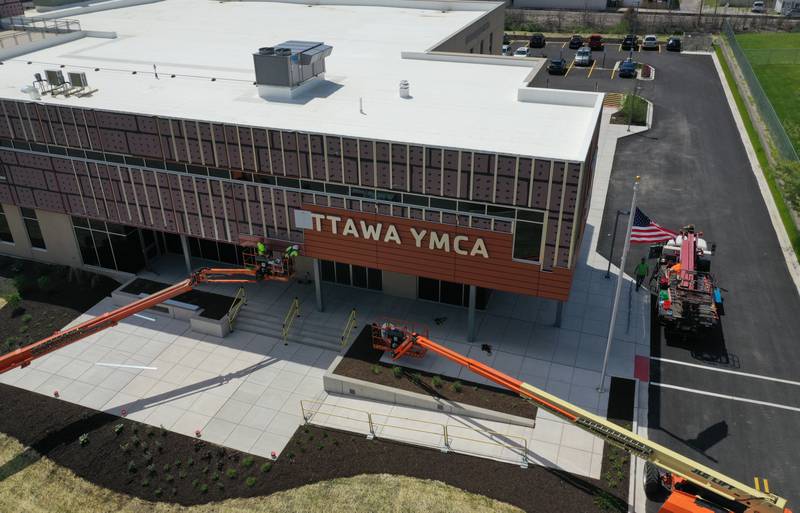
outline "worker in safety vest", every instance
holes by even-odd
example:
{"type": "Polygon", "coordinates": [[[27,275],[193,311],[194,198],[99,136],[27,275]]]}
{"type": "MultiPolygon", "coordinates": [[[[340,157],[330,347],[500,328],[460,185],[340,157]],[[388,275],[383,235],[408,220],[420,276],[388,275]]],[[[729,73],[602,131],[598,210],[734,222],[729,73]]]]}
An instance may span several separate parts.
{"type": "Polygon", "coordinates": [[[636,266],[635,270],[636,286],[636,290],[638,291],[650,271],[649,267],[646,262],[646,258],[642,258],[640,263],[636,266]]]}

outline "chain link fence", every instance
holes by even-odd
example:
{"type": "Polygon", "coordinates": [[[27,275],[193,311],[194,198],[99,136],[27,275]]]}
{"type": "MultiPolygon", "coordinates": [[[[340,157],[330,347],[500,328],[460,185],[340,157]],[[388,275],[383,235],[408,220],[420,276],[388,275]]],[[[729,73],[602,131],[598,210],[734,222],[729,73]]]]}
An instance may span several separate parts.
{"type": "Polygon", "coordinates": [[[748,85],[750,92],[761,117],[769,132],[778,156],[781,160],[799,161],[798,155],[779,118],[753,70],[748,56],[753,55],[755,59],[754,64],[793,64],[799,62],[796,53],[792,56],[792,52],[779,49],[774,57],[769,56],[767,52],[772,52],[776,50],[753,50],[747,51],[743,50],[736,39],[732,26],[726,21],[723,25],[722,34],[732,51],[733,55],[744,78],[748,85]],[[776,60],[768,61],[772,58],[776,60]]]}

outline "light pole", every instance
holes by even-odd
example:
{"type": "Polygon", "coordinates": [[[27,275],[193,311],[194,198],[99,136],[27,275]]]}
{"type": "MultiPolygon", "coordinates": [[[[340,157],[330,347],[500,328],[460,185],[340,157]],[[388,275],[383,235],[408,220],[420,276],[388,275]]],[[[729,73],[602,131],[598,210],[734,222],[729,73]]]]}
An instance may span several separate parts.
{"type": "Polygon", "coordinates": [[[610,278],[610,269],[613,258],[616,237],[617,233],[618,223],[620,215],[630,215],[630,211],[626,210],[617,210],[615,220],[612,236],[611,246],[608,264],[607,270],[605,274],[605,278],[608,279],[610,278]]]}
{"type": "MultiPolygon", "coordinates": [[[[618,311],[621,287],[624,279],[624,270],[629,249],[631,233],[634,220],[634,215],[629,215],[620,266],[615,289],[612,310],[602,368],[600,380],[597,390],[602,393],[604,390],[604,381],[607,370],[609,356],[614,335],[616,320],[618,311]]],[[[640,176],[637,176],[634,183],[633,190],[629,212],[635,212],[636,206],[636,200],[639,187],[640,176]]]]}

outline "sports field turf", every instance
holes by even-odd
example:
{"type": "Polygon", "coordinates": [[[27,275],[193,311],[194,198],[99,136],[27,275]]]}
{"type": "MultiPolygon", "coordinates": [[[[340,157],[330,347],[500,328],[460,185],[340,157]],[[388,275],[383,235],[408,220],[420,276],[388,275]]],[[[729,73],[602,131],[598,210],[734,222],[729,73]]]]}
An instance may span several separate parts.
{"type": "Polygon", "coordinates": [[[736,35],[737,40],[745,51],[762,86],[785,128],[797,151],[800,152],[800,33],[755,33],[736,35]]]}

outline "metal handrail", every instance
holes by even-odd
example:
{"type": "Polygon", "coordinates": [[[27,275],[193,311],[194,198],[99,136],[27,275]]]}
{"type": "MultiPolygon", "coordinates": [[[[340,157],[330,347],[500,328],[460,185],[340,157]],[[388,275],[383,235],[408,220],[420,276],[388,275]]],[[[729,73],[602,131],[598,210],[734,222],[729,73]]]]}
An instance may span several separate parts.
{"type": "Polygon", "coordinates": [[[244,287],[240,287],[237,292],[231,305],[228,312],[228,316],[229,326],[232,331],[233,329],[233,324],[239,313],[239,312],[246,302],[246,293],[244,287]]]}
{"type": "Polygon", "coordinates": [[[351,334],[353,329],[356,328],[356,316],[357,312],[355,308],[353,308],[350,313],[344,329],[341,336],[341,342],[340,342],[342,346],[346,345],[349,340],[351,334]]]}
{"type": "Polygon", "coordinates": [[[295,297],[291,304],[289,309],[285,317],[283,322],[281,335],[285,346],[287,344],[287,337],[295,318],[299,316],[300,310],[299,301],[297,297],[295,297]]]}
{"type": "MultiPolygon", "coordinates": [[[[497,446],[507,449],[515,453],[521,448],[520,460],[519,465],[526,469],[529,462],[527,440],[520,436],[504,434],[484,428],[448,425],[427,420],[414,419],[386,414],[373,414],[381,419],[397,419],[438,426],[440,430],[433,431],[385,422],[377,422],[369,411],[310,400],[300,400],[301,413],[306,424],[311,423],[314,414],[326,415],[332,417],[358,421],[359,419],[334,413],[321,412],[319,408],[315,409],[308,409],[305,404],[315,404],[319,406],[327,406],[359,413],[366,416],[366,421],[369,432],[367,438],[372,439],[378,437],[375,427],[391,428],[425,434],[437,435],[442,436],[442,446],[437,447],[443,452],[453,451],[469,454],[469,452],[452,448],[451,441],[459,440],[497,446]],[[453,429],[465,429],[488,435],[488,439],[479,439],[451,434],[453,429]],[[500,437],[520,441],[516,446],[496,439],[500,437]],[[312,414],[307,414],[308,410],[312,414]]],[[[412,443],[425,446],[431,446],[413,438],[412,443]]]]}

